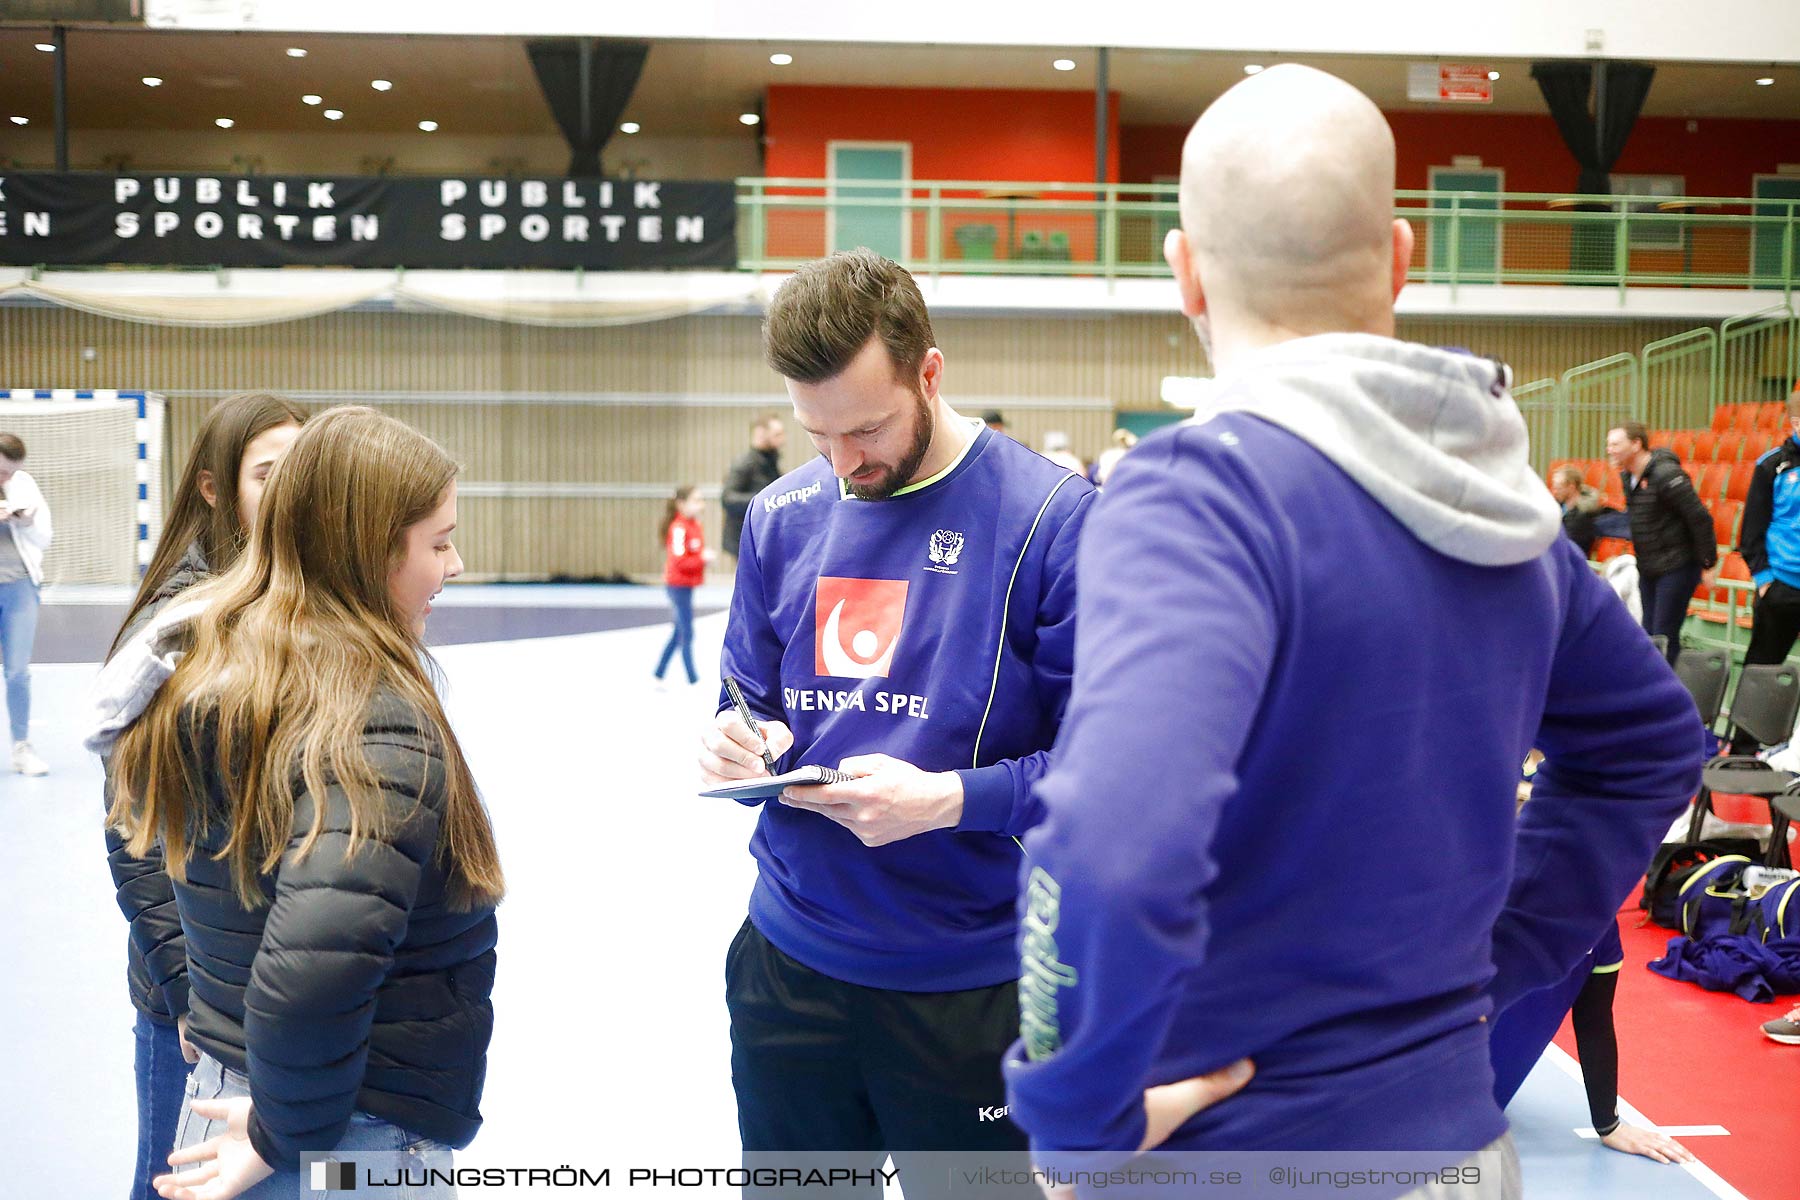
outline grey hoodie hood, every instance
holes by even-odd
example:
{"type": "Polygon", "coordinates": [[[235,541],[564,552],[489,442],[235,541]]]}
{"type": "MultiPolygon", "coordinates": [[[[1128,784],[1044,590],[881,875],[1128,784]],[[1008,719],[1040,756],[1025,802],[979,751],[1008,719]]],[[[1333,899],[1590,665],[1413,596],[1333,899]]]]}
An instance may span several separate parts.
{"type": "Polygon", "coordinates": [[[1553,545],[1561,532],[1561,510],[1529,462],[1527,428],[1509,391],[1506,368],[1490,360],[1367,334],[1326,334],[1287,341],[1255,352],[1217,380],[1196,409],[1196,423],[1227,412],[1243,412],[1286,429],[1324,454],[1424,543],[1450,557],[1485,567],[1529,562],[1553,545]]]}
{"type": "Polygon", "coordinates": [[[90,691],[84,747],[106,758],[120,735],[145,711],[163,684],[171,677],[184,655],[182,640],[183,627],[207,608],[204,598],[191,601],[168,604],[132,636],[102,668],[90,691]]]}

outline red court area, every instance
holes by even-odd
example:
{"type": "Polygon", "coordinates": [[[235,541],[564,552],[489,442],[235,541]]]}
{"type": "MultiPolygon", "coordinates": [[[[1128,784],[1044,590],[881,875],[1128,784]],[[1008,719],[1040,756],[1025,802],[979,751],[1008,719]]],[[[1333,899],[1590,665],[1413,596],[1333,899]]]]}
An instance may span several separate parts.
{"type": "MultiPolygon", "coordinates": [[[[1672,931],[1645,922],[1634,895],[1619,917],[1625,960],[1618,987],[1615,1018],[1620,1047],[1620,1095],[1658,1125],[1721,1125],[1730,1135],[1685,1138],[1684,1145],[1750,1200],[1800,1200],[1800,1047],[1777,1044],[1761,1034],[1759,1024],[1784,1014],[1800,996],[1778,996],[1773,1004],[1751,1004],[1730,993],[1705,991],[1696,985],[1669,980],[1646,970],[1646,963],[1661,956],[1672,931]]],[[[1577,1054],[1572,1030],[1566,1020],[1555,1041],[1570,1055],[1577,1054]]]]}

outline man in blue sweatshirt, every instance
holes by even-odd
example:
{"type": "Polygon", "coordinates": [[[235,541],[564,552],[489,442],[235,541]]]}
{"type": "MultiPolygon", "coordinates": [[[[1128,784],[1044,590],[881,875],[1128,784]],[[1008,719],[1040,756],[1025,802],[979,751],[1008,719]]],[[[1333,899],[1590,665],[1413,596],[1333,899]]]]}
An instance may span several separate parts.
{"type": "MultiPolygon", "coordinates": [[[[760,867],[747,921],[727,956],[733,1078],[745,1151],[856,1151],[875,1166],[891,1151],[906,1180],[908,1150],[1023,1149],[1023,1136],[1006,1118],[1000,1058],[1018,1030],[1015,902],[1023,834],[1039,817],[1033,794],[1061,719],[1073,668],[1075,547],[1093,489],[1022,445],[954,412],[943,396],[944,361],[915,281],[894,263],[862,250],[804,266],[775,293],[765,325],[765,350],[819,456],[764,490],[747,513],[721,669],[739,684],[781,771],[813,763],[853,773],[854,781],[791,791],[763,807],[750,848],[760,867]]],[[[710,783],[763,775],[762,746],[722,697],[718,719],[703,735],[701,771],[710,783]]],[[[934,1179],[905,1181],[909,1196],[934,1179]]]]}
{"type": "Polygon", "coordinates": [[[1197,122],[1184,148],[1180,227],[1165,246],[1184,301],[1217,377],[1197,419],[1147,437],[1117,469],[1083,536],[1075,688],[1052,768],[1038,788],[1046,819],[1029,834],[1021,909],[1022,1040],[1008,1056],[1011,1111],[1041,1156],[1100,1150],[1420,1150],[1474,1162],[1484,1183],[1458,1197],[1517,1195],[1517,1161],[1492,1094],[1486,1019],[1521,993],[1561,980],[1596,941],[1699,780],[1702,734],[1691,701],[1638,626],[1559,531],[1559,511],[1529,463],[1524,425],[1497,363],[1393,340],[1393,306],[1412,254],[1411,228],[1392,218],[1395,146],[1379,110],[1346,83],[1308,68],[1282,65],[1232,87],[1197,122]],[[1167,1135],[1148,1125],[1146,1090],[1201,1074],[1224,1096],[1167,1135]],[[1518,767],[1533,746],[1545,753],[1534,800],[1514,822],[1518,767]]]}

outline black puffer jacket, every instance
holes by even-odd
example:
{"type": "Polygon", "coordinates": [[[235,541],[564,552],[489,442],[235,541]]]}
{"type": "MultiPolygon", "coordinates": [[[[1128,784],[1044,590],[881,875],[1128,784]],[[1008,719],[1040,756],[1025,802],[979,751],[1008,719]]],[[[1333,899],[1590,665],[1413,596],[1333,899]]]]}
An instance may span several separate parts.
{"type": "Polygon", "coordinates": [[[189,1038],[196,1046],[249,1077],[254,1106],[248,1135],[255,1149],[270,1165],[294,1167],[301,1152],[329,1150],[340,1140],[355,1109],[417,1134],[462,1148],[476,1135],[492,1017],[490,998],[495,968],[496,921],[492,907],[452,913],[446,902],[446,875],[438,859],[445,774],[440,748],[408,705],[388,694],[374,701],[362,740],[392,820],[385,839],[366,841],[348,861],[349,801],[334,783],[320,797],[297,786],[290,851],[262,885],[269,903],[246,911],[233,892],[229,862],[212,859],[230,832],[209,722],[193,722],[184,738],[209,789],[210,830],[197,840],[176,897],[187,938],[190,979],[189,1038]],[[304,859],[294,857],[320,803],[325,807],[324,831],[304,859]]]}
{"type": "MultiPolygon", "coordinates": [[[[160,844],[153,846],[142,860],[128,854],[124,839],[109,828],[104,836],[118,905],[129,923],[127,976],[130,997],[134,1007],[159,1024],[170,1024],[187,1011],[187,968],[184,941],[170,881],[165,871],[160,844]]],[[[208,565],[198,544],[191,545],[145,609],[135,616],[119,644],[127,642],[173,598],[208,577],[208,565]]],[[[109,810],[112,802],[112,776],[109,758],[103,762],[105,773],[104,797],[109,810]]]]}
{"type": "Polygon", "coordinates": [[[1659,575],[1698,563],[1703,568],[1711,568],[1717,562],[1717,548],[1712,520],[1676,456],[1666,449],[1654,450],[1639,480],[1625,475],[1628,514],[1637,566],[1641,574],[1659,575]]]}

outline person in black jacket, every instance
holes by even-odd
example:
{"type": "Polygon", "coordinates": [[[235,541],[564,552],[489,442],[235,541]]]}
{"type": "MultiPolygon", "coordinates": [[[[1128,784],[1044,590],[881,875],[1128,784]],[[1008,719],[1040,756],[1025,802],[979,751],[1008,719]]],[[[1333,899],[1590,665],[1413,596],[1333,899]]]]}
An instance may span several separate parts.
{"type": "Polygon", "coordinates": [[[1675,662],[1680,652],[1680,632],[1693,593],[1703,581],[1710,585],[1718,555],[1712,520],[1676,456],[1666,449],[1649,450],[1647,432],[1641,423],[1632,421],[1610,429],[1605,446],[1612,467],[1621,471],[1637,565],[1644,627],[1649,634],[1666,636],[1669,662],[1675,662]]]}
{"type": "MultiPolygon", "coordinates": [[[[157,547],[108,657],[131,638],[171,599],[236,562],[270,471],[298,434],[305,412],[275,395],[252,392],[221,400],[207,415],[198,432],[190,459],[177,487],[157,547]]],[[[143,857],[132,857],[117,831],[106,830],[106,846],[118,904],[129,923],[127,978],[130,997],[136,1012],[135,1065],[138,1105],[138,1141],[132,1199],[149,1200],[156,1195],[151,1182],[172,1147],[190,1066],[200,1055],[184,1038],[187,1019],[187,969],[184,942],[170,882],[158,847],[150,846],[143,857]]],[[[105,803],[112,804],[109,768],[105,803]]]]}
{"type": "Polygon", "coordinates": [[[231,571],[164,610],[103,669],[99,691],[115,700],[87,741],[91,749],[111,748],[115,799],[109,818],[137,856],[160,842],[187,942],[190,1040],[202,1053],[168,1161],[181,1170],[154,1181],[168,1200],[288,1199],[300,1191],[299,1157],[308,1151],[441,1151],[468,1144],[479,1127],[502,876],[489,820],[436,692],[421,639],[433,598],[463,567],[450,538],[456,522],[455,464],[438,446],[399,422],[365,408],[341,408],[310,421],[268,482],[247,551],[231,571]]]}
{"type": "MultiPolygon", "coordinates": [[[[1789,435],[1757,460],[1743,510],[1739,548],[1756,588],[1751,638],[1744,664],[1779,664],[1787,659],[1800,632],[1800,470],[1800,406],[1800,388],[1786,400],[1789,435]]],[[[1758,746],[1750,736],[1740,733],[1733,741],[1732,753],[1753,753],[1758,746]]]]}
{"type": "Polygon", "coordinates": [[[724,516],[722,531],[722,549],[736,558],[747,508],[757,494],[781,476],[780,453],[785,444],[785,424],[779,416],[771,414],[759,418],[751,424],[751,448],[732,464],[724,482],[721,499],[724,516]]]}

